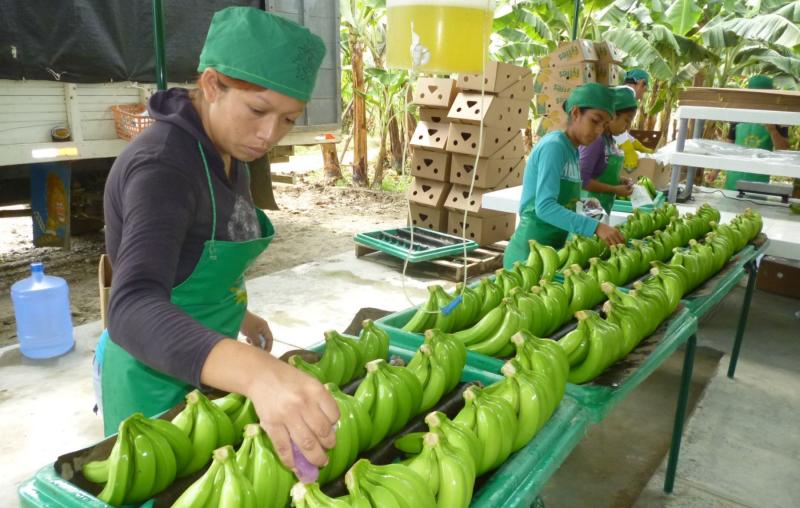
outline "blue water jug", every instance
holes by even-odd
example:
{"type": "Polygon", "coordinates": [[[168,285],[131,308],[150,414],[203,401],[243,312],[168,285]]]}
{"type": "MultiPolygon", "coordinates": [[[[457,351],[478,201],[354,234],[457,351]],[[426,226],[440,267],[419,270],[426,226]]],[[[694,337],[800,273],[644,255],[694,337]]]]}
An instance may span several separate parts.
{"type": "Polygon", "coordinates": [[[59,277],[45,275],[42,262],[31,263],[31,277],[19,281],[12,285],[11,294],[15,314],[18,338],[22,354],[27,357],[37,359],[50,358],[68,352],[74,344],[69,298],[69,289],[65,280],[59,277]]]}

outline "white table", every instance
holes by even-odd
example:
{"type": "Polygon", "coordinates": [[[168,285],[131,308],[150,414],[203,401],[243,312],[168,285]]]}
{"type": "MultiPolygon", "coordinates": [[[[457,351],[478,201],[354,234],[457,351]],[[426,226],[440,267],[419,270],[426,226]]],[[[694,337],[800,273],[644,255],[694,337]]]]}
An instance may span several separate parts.
{"type": "Polygon", "coordinates": [[[679,128],[676,144],[676,152],[669,155],[667,162],[672,165],[672,174],[668,197],[669,202],[675,202],[677,198],[678,183],[681,167],[687,167],[687,187],[680,197],[683,201],[691,196],[696,169],[701,168],[742,171],[753,173],[793,177],[800,178],[800,165],[795,164],[755,163],[742,158],[714,156],[683,153],[690,119],[695,119],[692,139],[701,139],[705,120],[731,122],[784,125],[800,125],[800,112],[777,111],[704,106],[680,106],[677,111],[677,117],[679,121],[679,128]]]}

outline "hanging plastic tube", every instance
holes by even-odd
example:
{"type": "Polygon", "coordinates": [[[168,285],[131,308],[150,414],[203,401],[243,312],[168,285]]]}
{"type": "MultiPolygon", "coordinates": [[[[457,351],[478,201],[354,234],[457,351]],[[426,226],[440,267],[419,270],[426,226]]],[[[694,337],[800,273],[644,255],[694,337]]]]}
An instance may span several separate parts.
{"type": "Polygon", "coordinates": [[[387,0],[387,62],[389,67],[409,69],[432,74],[467,73],[480,73],[484,67],[496,0],[387,0]]]}

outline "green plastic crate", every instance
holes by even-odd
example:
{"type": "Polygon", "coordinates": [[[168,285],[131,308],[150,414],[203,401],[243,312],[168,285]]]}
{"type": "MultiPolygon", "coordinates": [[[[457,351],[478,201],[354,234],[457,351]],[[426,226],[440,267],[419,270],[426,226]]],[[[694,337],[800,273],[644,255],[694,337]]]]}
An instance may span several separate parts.
{"type": "Polygon", "coordinates": [[[435,259],[448,256],[456,256],[463,255],[464,251],[470,251],[475,249],[479,246],[476,242],[456,236],[419,227],[413,227],[414,231],[450,244],[438,247],[427,247],[421,243],[421,239],[417,237],[414,242],[415,252],[409,252],[410,244],[402,243],[398,240],[394,240],[385,235],[393,235],[397,236],[400,231],[406,232],[411,228],[397,228],[356,234],[353,240],[357,243],[413,263],[435,259]]]}
{"type": "MultiPolygon", "coordinates": [[[[633,213],[634,209],[630,200],[615,199],[612,210],[613,211],[624,213],[633,213]]],[[[654,199],[652,204],[642,206],[640,209],[644,211],[650,211],[663,205],[666,197],[662,191],[658,191],[654,199]]]]}

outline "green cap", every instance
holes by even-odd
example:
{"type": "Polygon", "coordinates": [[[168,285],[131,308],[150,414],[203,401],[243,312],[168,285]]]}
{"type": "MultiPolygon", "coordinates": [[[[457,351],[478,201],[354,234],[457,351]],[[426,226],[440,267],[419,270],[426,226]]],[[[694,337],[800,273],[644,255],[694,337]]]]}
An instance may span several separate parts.
{"type": "Polygon", "coordinates": [[[625,80],[632,80],[636,82],[640,81],[644,81],[649,84],[649,76],[647,72],[641,69],[632,69],[627,72],[625,76],[625,80]]]}
{"type": "Polygon", "coordinates": [[[774,89],[773,79],[765,75],[755,75],[750,77],[747,83],[747,87],[750,89],[774,89]]]}
{"type": "Polygon", "coordinates": [[[198,73],[210,67],[227,76],[248,82],[306,102],[310,100],[315,84],[316,76],[326,51],[323,41],[316,35],[298,24],[262,10],[249,7],[228,7],[214,14],[200,58],[198,73]]]}
{"type": "Polygon", "coordinates": [[[599,109],[608,112],[612,117],[615,113],[614,104],[614,92],[609,87],[596,83],[587,83],[572,90],[567,100],[562,104],[565,111],[569,112],[575,107],[584,108],[599,109]]]}
{"type": "Polygon", "coordinates": [[[639,106],[633,90],[626,86],[622,86],[613,88],[614,96],[614,108],[616,112],[624,110],[635,109],[639,106]]]}

